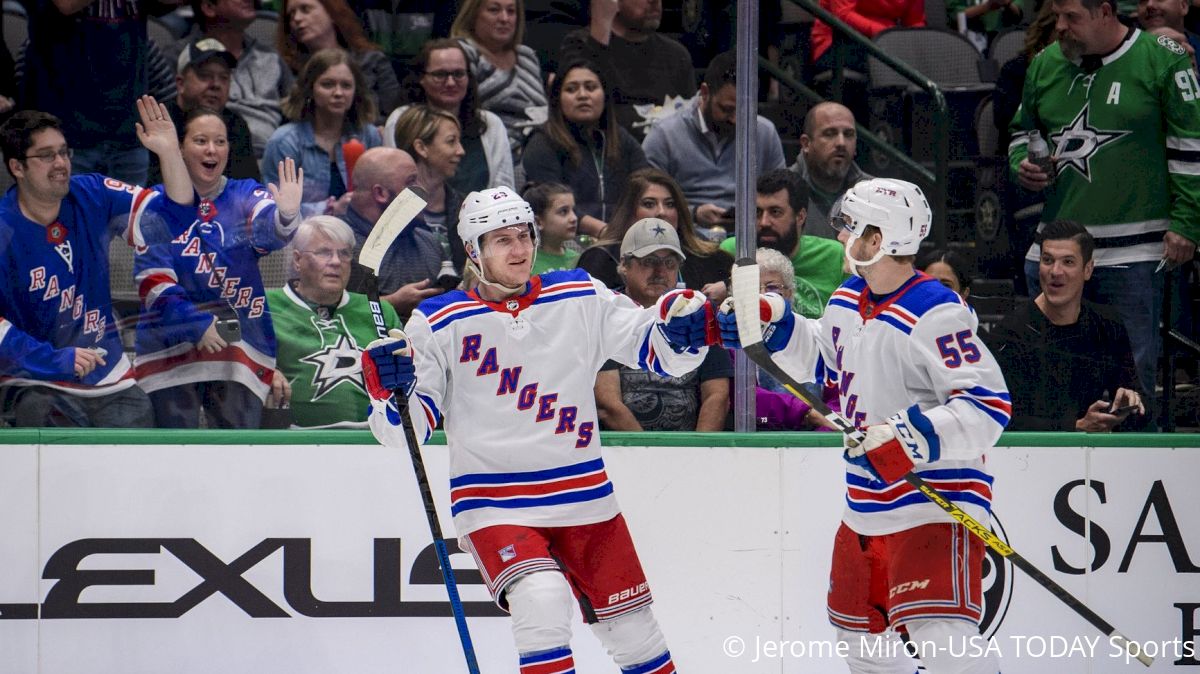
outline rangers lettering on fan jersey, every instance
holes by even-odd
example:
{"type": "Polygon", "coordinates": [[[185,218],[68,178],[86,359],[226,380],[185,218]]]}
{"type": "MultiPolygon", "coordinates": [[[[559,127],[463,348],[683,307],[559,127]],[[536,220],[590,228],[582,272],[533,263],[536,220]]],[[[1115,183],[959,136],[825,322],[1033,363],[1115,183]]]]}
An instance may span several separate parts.
{"type": "MultiPolygon", "coordinates": [[[[1029,67],[1021,105],[1011,125],[1010,164],[1014,172],[1027,155],[1027,130],[1038,130],[1049,142],[1052,154],[1058,156],[1056,181],[1044,191],[1046,202],[1041,217],[1043,224],[1061,218],[1085,224],[1096,240],[1096,266],[1158,261],[1163,253],[1163,235],[1168,229],[1194,241],[1200,240],[1200,83],[1185,50],[1169,38],[1134,29],[1118,49],[1103,58],[1101,67],[1093,72],[1085,71],[1080,63],[1067,60],[1056,41],[1036,56],[1029,67]]],[[[1036,262],[1041,248],[1034,244],[1025,259],[1036,262]]]]}
{"type": "Polygon", "coordinates": [[[112,310],[108,256],[109,243],[121,231],[128,244],[144,246],[149,242],[169,241],[190,218],[189,209],[152,190],[134,186],[96,174],[73,176],[56,221],[46,227],[27,219],[20,210],[15,187],[0,200],[0,316],[0,383],[7,385],[42,385],[84,396],[104,395],[134,385],[133,370],[123,351],[112,310]],[[81,379],[74,377],[74,348],[104,349],[106,362],[81,379]]]}
{"type": "Polygon", "coordinates": [[[276,353],[275,335],[257,262],[260,257],[280,248],[289,240],[299,220],[284,227],[278,220],[275,202],[261,184],[253,180],[230,180],[215,200],[196,200],[187,229],[168,243],[155,245],[138,254],[134,262],[134,277],[142,304],[136,335],[136,375],[140,386],[148,392],[189,383],[219,380],[236,381],[264,398],[269,391],[276,353]],[[194,349],[215,316],[238,320],[242,338],[213,355],[194,349]]]}
{"type": "MultiPolygon", "coordinates": [[[[976,334],[977,319],[957,294],[920,272],[895,292],[885,297],[873,298],[862,277],[852,277],[834,292],[821,319],[796,319],[797,334],[774,359],[790,372],[816,372],[820,361],[828,381],[838,386],[842,413],[859,428],[881,423],[900,410],[907,410],[910,422],[929,444],[928,463],[918,463],[914,472],[979,521],[989,521],[992,477],[985,468],[983,454],[995,443],[1011,417],[1011,403],[999,366],[976,334]]],[[[861,535],[883,535],[925,524],[946,521],[944,512],[904,481],[885,486],[857,465],[847,464],[845,524],[861,535]]]]}
{"type": "MultiPolygon", "coordinates": [[[[579,269],[534,276],[526,293],[498,303],[484,301],[473,292],[454,291],[423,301],[407,324],[417,373],[417,390],[410,400],[410,412],[418,437],[426,438],[444,417],[450,456],[451,509],[459,536],[491,525],[564,526],[605,522],[620,513],[602,459],[593,388],[597,371],[609,359],[666,375],[679,375],[697,366],[707,352],[675,354],[655,324],[654,308],[642,309],[626,296],[616,294],[579,269]]],[[[386,444],[404,446],[403,432],[393,403],[372,401],[371,428],[386,444]]]]}

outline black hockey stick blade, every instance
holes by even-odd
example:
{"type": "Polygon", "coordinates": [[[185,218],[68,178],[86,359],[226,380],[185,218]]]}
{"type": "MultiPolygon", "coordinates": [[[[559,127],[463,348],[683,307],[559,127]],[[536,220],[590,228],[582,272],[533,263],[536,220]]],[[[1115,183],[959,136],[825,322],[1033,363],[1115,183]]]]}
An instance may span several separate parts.
{"type": "MultiPolygon", "coordinates": [[[[852,425],[844,416],[832,410],[819,398],[810,394],[799,382],[775,362],[763,343],[759,312],[759,272],[756,261],[750,258],[741,258],[736,261],[732,276],[732,294],[739,339],[748,358],[778,380],[788,390],[830,421],[847,436],[850,445],[854,446],[862,441],[863,433],[852,425]]],[[[915,473],[909,471],[903,479],[986,544],[1028,575],[1117,644],[1121,645],[1129,655],[1148,667],[1153,663],[1153,658],[1142,652],[1138,643],[1131,641],[1072,594],[1024,558],[988,528],[964,511],[915,473]]]]}

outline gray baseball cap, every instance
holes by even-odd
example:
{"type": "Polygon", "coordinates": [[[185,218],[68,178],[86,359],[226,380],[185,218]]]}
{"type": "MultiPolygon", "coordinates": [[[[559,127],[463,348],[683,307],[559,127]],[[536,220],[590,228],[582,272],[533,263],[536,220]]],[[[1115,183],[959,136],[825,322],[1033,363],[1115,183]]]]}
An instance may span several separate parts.
{"type": "Polygon", "coordinates": [[[622,258],[631,255],[638,258],[644,257],[662,249],[666,249],[675,253],[682,259],[686,259],[681,247],[678,235],[673,225],[664,220],[654,217],[641,219],[631,226],[624,236],[621,244],[620,251],[622,258]]]}

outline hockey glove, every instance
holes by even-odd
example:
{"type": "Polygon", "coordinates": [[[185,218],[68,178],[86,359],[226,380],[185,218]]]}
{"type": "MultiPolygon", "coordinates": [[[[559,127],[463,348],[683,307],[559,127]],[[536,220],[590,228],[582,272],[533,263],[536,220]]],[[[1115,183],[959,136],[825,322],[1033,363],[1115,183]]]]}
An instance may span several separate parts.
{"type": "Polygon", "coordinates": [[[396,392],[406,399],[416,388],[416,378],[411,349],[403,332],[393,328],[389,333],[389,337],[373,340],[362,353],[361,361],[364,382],[371,398],[377,400],[388,400],[396,392]]]}
{"type": "MultiPolygon", "coordinates": [[[[764,345],[768,351],[773,353],[782,350],[790,340],[795,326],[795,317],[785,298],[775,293],[767,293],[759,296],[759,309],[764,345]]],[[[722,343],[728,348],[742,348],[731,296],[723,302],[717,317],[722,343]]]]}
{"type": "Polygon", "coordinates": [[[881,482],[891,484],[901,479],[917,465],[938,458],[932,456],[929,441],[910,423],[908,411],[902,411],[888,418],[885,424],[872,425],[866,429],[866,438],[860,445],[846,448],[844,456],[847,461],[866,470],[881,482]]]}
{"type": "Polygon", "coordinates": [[[668,292],[658,300],[657,307],[658,325],[668,342],[677,354],[686,351],[694,352],[702,347],[720,342],[712,307],[704,295],[689,289],[668,292]]]}

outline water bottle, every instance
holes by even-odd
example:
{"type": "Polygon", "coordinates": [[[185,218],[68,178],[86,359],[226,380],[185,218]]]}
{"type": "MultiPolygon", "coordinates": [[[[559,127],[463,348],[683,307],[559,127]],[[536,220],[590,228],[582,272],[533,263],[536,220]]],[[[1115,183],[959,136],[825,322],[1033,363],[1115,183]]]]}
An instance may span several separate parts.
{"type": "Polygon", "coordinates": [[[1027,149],[1027,158],[1029,162],[1041,168],[1048,176],[1050,182],[1053,182],[1056,174],[1055,168],[1047,142],[1037,130],[1029,132],[1029,139],[1027,149]]]}
{"type": "Polygon", "coordinates": [[[435,285],[446,291],[452,290],[458,287],[462,279],[457,273],[453,263],[449,260],[444,260],[441,264],[435,285]]]}

